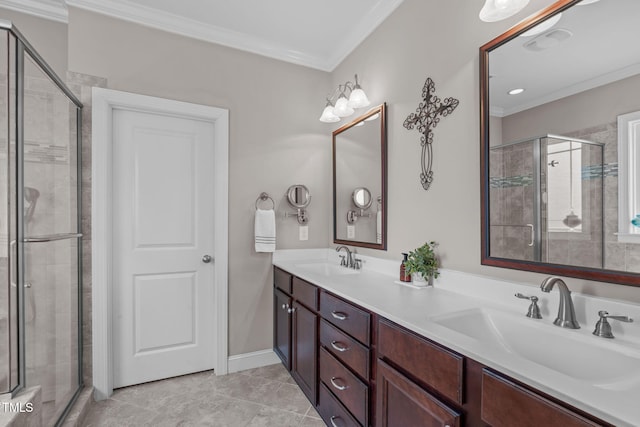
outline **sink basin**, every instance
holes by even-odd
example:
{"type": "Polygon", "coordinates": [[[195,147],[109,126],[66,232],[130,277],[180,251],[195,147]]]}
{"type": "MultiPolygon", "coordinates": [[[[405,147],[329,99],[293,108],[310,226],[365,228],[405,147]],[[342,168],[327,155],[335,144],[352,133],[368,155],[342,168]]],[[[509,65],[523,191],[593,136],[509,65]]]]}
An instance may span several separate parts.
{"type": "Polygon", "coordinates": [[[621,346],[610,340],[606,340],[590,335],[585,335],[573,330],[562,329],[539,320],[535,320],[503,312],[484,309],[473,309],[432,317],[431,320],[447,328],[475,339],[487,345],[498,346],[517,356],[574,378],[607,388],[617,388],[615,384],[635,382],[639,376],[638,369],[640,362],[640,352],[621,346]]]}
{"type": "Polygon", "coordinates": [[[354,274],[358,274],[360,270],[357,270],[341,266],[328,263],[301,263],[294,266],[302,271],[300,272],[304,272],[326,276],[345,275],[354,274]]]}

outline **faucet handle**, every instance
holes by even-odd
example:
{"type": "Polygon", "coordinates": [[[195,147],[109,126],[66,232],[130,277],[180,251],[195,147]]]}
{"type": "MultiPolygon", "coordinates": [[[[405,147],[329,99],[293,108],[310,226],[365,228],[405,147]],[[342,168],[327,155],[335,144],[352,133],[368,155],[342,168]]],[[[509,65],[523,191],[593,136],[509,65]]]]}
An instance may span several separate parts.
{"type": "Polygon", "coordinates": [[[345,255],[339,255],[340,259],[341,259],[340,264],[340,266],[345,266],[347,265],[345,255]]]}
{"type": "Polygon", "coordinates": [[[530,300],[531,302],[526,315],[528,317],[536,319],[542,319],[540,312],[539,306],[537,304],[538,300],[539,300],[537,296],[529,296],[518,293],[514,294],[517,298],[530,300]]]}
{"type": "Polygon", "coordinates": [[[610,315],[607,311],[599,311],[598,314],[600,318],[596,324],[593,334],[600,337],[607,338],[615,338],[611,330],[611,327],[607,319],[612,319],[620,321],[629,323],[633,322],[633,319],[627,316],[614,315],[610,315]]]}

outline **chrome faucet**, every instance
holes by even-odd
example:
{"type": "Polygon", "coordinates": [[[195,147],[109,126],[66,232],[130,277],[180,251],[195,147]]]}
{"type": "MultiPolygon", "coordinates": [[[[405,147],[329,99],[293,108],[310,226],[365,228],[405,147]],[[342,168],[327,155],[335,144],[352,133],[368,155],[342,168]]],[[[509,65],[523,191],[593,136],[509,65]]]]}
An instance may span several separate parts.
{"type": "Polygon", "coordinates": [[[555,284],[558,284],[558,288],[560,293],[560,298],[557,318],[553,322],[555,325],[566,328],[574,329],[578,329],[581,327],[576,319],[574,307],[571,296],[571,292],[564,281],[560,278],[555,276],[550,276],[543,281],[541,285],[541,290],[544,292],[549,293],[553,288],[555,284]]]}
{"type": "Polygon", "coordinates": [[[340,250],[345,249],[346,253],[347,253],[346,258],[346,260],[344,255],[341,255],[341,261],[340,265],[343,266],[351,268],[353,264],[352,253],[349,248],[343,245],[340,246],[336,248],[336,252],[340,252],[340,250]]]}
{"type": "Polygon", "coordinates": [[[355,258],[356,253],[355,249],[352,251],[346,246],[343,245],[336,248],[337,253],[341,251],[339,250],[345,249],[347,253],[346,260],[344,255],[340,255],[341,261],[340,265],[357,270],[361,269],[362,260],[355,258]]]}

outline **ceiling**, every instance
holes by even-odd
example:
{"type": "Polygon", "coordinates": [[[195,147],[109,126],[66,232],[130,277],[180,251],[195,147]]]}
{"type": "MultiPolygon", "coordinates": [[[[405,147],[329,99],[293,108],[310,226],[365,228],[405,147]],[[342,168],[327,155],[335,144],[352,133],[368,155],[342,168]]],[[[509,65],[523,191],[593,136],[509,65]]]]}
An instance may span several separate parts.
{"type": "Polygon", "coordinates": [[[640,12],[640,0],[602,0],[582,6],[577,5],[564,12],[559,22],[539,36],[517,37],[491,52],[489,60],[491,115],[503,117],[640,73],[640,51],[636,41],[640,39],[640,26],[636,23],[640,12]],[[528,50],[524,46],[537,37],[543,38],[557,29],[566,30],[573,34],[569,38],[556,44],[547,42],[548,48],[537,51],[528,50]],[[518,95],[509,95],[508,90],[522,87],[526,91],[518,95]]]}
{"type": "Polygon", "coordinates": [[[0,0],[0,6],[61,22],[67,22],[67,7],[71,6],[84,9],[190,37],[211,42],[326,71],[331,71],[401,4],[403,0],[333,0],[311,1],[288,0],[58,0],[0,0]]]}

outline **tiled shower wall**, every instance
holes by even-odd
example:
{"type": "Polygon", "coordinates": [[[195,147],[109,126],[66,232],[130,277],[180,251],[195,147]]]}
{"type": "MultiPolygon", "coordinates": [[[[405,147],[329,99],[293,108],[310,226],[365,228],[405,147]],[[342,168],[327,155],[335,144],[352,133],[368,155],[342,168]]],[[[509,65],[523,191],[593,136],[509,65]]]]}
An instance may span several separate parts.
{"type": "Polygon", "coordinates": [[[618,144],[617,122],[613,122],[588,128],[572,133],[568,136],[579,138],[604,144],[604,231],[605,269],[640,273],[640,244],[618,242],[616,234],[618,230],[618,144]]]}
{"type": "Polygon", "coordinates": [[[531,228],[525,224],[533,224],[534,214],[534,202],[535,190],[533,183],[534,166],[533,161],[533,142],[525,142],[490,151],[490,225],[490,256],[522,260],[534,260],[533,246],[529,246],[531,239],[531,228]]]}
{"type": "Polygon", "coordinates": [[[82,327],[83,351],[83,370],[85,386],[92,386],[92,313],[91,309],[92,301],[91,231],[91,168],[92,150],[91,133],[92,87],[106,87],[107,81],[103,78],[72,72],[67,72],[67,84],[72,92],[78,97],[83,104],[82,125],[82,169],[81,174],[82,196],[81,204],[82,214],[82,221],[81,228],[83,235],[83,245],[82,250],[83,256],[82,263],[83,273],[82,277],[83,283],[82,297],[83,307],[83,323],[82,327]]]}

